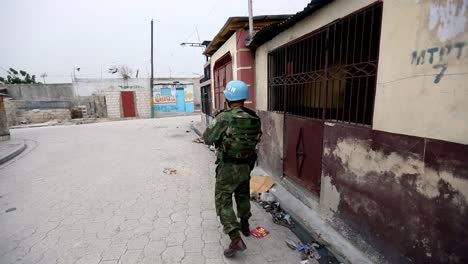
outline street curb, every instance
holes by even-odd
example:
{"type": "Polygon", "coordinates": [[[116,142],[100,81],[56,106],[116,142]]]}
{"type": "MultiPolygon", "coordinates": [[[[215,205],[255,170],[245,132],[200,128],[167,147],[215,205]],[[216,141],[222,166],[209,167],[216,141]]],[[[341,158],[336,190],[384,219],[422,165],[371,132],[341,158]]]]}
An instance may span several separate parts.
{"type": "Polygon", "coordinates": [[[280,204],[284,211],[291,215],[296,222],[315,239],[326,246],[327,248],[340,262],[348,264],[356,263],[365,264],[371,264],[373,263],[367,255],[362,252],[353,245],[339,233],[322,219],[315,210],[308,207],[298,199],[291,194],[287,189],[285,189],[281,182],[278,180],[270,191],[280,204]]]}
{"type": "Polygon", "coordinates": [[[23,140],[20,145],[15,149],[13,151],[2,157],[0,157],[0,165],[1,165],[7,162],[21,154],[26,148],[26,145],[23,140]]]}

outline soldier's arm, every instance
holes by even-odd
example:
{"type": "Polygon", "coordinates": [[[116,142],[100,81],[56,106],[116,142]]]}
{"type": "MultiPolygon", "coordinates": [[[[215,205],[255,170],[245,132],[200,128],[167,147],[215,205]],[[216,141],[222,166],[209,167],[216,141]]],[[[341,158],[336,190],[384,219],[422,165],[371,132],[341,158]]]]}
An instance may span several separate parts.
{"type": "Polygon", "coordinates": [[[217,116],[216,117],[207,128],[203,134],[203,138],[206,145],[212,145],[219,141],[227,129],[227,121],[224,119],[222,114],[221,114],[217,116]]]}

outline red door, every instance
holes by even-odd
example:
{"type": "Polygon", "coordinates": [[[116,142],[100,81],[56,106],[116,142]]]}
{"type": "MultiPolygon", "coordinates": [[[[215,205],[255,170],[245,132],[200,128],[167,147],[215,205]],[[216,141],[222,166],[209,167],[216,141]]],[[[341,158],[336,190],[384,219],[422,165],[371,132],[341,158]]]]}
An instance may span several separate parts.
{"type": "Polygon", "coordinates": [[[132,91],[122,91],[121,93],[121,97],[123,112],[123,117],[136,117],[135,109],[134,96],[134,92],[132,91]]]}

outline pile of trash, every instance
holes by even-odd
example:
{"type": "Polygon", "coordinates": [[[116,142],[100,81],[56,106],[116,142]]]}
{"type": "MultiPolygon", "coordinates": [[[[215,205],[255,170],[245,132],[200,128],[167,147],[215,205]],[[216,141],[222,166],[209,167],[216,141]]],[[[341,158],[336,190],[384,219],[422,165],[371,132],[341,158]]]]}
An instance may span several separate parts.
{"type": "Polygon", "coordinates": [[[285,241],[288,247],[299,252],[301,252],[301,257],[303,261],[301,261],[301,264],[313,263],[313,260],[319,260],[322,258],[321,255],[318,250],[323,248],[324,246],[321,245],[315,242],[307,244],[301,245],[300,245],[292,240],[288,239],[285,241]]]}
{"type": "Polygon", "coordinates": [[[293,228],[295,224],[290,215],[285,213],[281,207],[279,202],[275,201],[275,197],[270,192],[265,192],[260,194],[258,193],[251,193],[250,198],[251,200],[258,203],[266,212],[270,213],[274,223],[278,225],[284,226],[288,228],[293,228]]]}
{"type": "MultiPolygon", "coordinates": [[[[315,263],[326,264],[339,264],[340,262],[333,256],[329,253],[325,246],[315,241],[308,243],[296,242],[291,239],[287,239],[285,242],[288,247],[300,253],[302,258],[301,264],[311,264],[315,263]]],[[[296,228],[296,224],[290,215],[285,212],[281,207],[279,202],[275,199],[274,195],[268,192],[252,192],[250,197],[252,201],[257,203],[267,212],[271,214],[274,223],[289,228],[294,232],[296,228]]]]}
{"type": "Polygon", "coordinates": [[[294,228],[295,224],[290,215],[284,212],[282,208],[280,207],[280,203],[275,201],[274,197],[270,192],[265,192],[260,194],[258,193],[251,193],[251,200],[257,202],[267,212],[271,214],[274,223],[280,225],[290,228],[294,228]]]}

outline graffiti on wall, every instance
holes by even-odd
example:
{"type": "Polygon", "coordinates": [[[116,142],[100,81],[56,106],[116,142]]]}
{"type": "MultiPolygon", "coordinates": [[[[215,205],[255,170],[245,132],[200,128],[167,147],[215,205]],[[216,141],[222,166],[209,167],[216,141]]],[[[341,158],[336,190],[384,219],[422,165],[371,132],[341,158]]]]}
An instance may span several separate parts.
{"type": "Polygon", "coordinates": [[[444,75],[448,67],[447,60],[450,58],[454,58],[457,60],[461,60],[463,50],[466,45],[466,42],[458,42],[454,44],[449,44],[443,45],[439,47],[433,47],[426,49],[418,50],[411,52],[411,64],[418,66],[427,63],[434,66],[431,67],[439,71],[437,75],[435,76],[434,83],[439,83],[444,75]]]}
{"type": "Polygon", "coordinates": [[[157,112],[194,112],[193,91],[193,84],[178,84],[158,84],[153,87],[153,96],[154,110],[157,112]]]}

